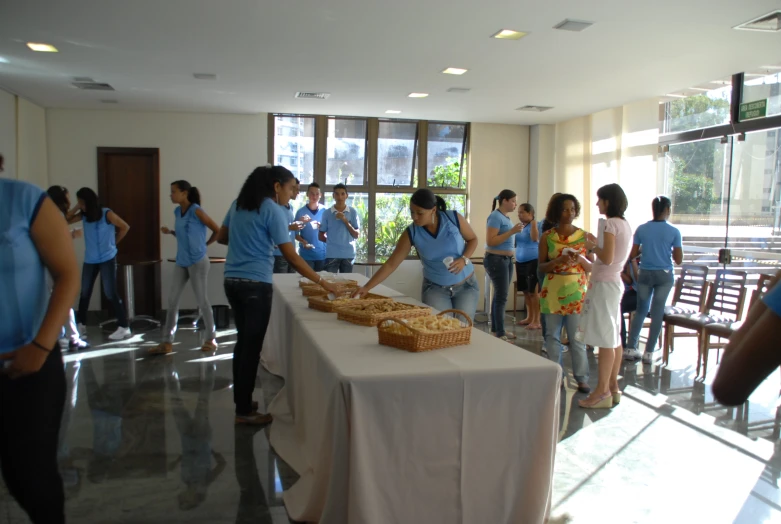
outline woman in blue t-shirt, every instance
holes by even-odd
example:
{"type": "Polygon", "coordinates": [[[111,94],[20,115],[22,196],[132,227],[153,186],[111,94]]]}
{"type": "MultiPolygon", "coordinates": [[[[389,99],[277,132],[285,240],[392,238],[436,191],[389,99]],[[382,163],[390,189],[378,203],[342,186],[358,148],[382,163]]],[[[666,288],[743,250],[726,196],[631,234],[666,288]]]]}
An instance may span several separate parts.
{"type": "Polygon", "coordinates": [[[671,213],[671,200],[664,196],[657,196],[652,202],[653,220],[639,226],[634,234],[633,246],[629,257],[630,261],[636,258],[642,247],[642,254],[639,269],[636,312],[630,328],[630,333],[624,353],[625,360],[636,360],[642,357],[638,349],[639,335],[649,311],[651,315],[651,324],[645,349],[642,359],[644,364],[652,364],[655,345],[661,332],[665,305],[670,292],[674,284],[674,263],[680,265],[683,259],[682,238],[679,230],[667,222],[671,213]]]}
{"type": "Polygon", "coordinates": [[[414,245],[423,266],[422,301],[436,310],[458,309],[473,319],[479,297],[479,287],[470,258],[477,246],[477,237],[467,220],[456,211],[448,211],[444,200],[429,189],[418,189],[410,198],[410,209],[413,223],[402,233],[391,256],[365,285],[356,292],[353,296],[365,296],[370,290],[384,281],[407,257],[414,245]]]}
{"type": "Polygon", "coordinates": [[[77,192],[78,206],[83,224],[85,247],[81,293],[77,315],[80,331],[85,332],[86,317],[94,285],[98,275],[101,276],[102,288],[106,298],[112,302],[118,326],[115,332],[108,337],[112,340],[120,340],[131,336],[126,310],[117,287],[117,249],[117,245],[126,235],[129,230],[129,225],[115,213],[107,208],[102,208],[96,194],[92,189],[84,187],[77,192]]]}
{"type": "MultiPolygon", "coordinates": [[[[34,523],[64,523],[64,492],[57,461],[58,434],[66,395],[65,373],[58,342],[61,329],[78,292],[78,268],[69,231],[61,213],[43,190],[31,184],[7,178],[0,178],[0,400],[0,426],[4,435],[0,441],[0,469],[11,494],[34,523]],[[47,270],[53,279],[51,293],[46,279],[47,270]]],[[[3,158],[0,154],[0,171],[3,171],[3,158]]]]}
{"type": "Polygon", "coordinates": [[[176,261],[171,280],[163,342],[150,349],[150,354],[171,354],[178,322],[180,297],[188,280],[191,282],[200,313],[205,323],[205,333],[201,351],[215,351],[218,346],[215,339],[216,333],[212,309],[207,296],[207,281],[210,268],[210,261],[207,255],[207,246],[216,241],[219,231],[219,227],[200,206],[201,201],[198,189],[185,180],[172,182],[170,196],[172,203],[179,205],[174,211],[175,223],[174,231],[165,226],[160,229],[163,234],[172,234],[177,240],[177,250],[176,261]],[[212,232],[207,241],[207,229],[212,232]]]}
{"type": "Polygon", "coordinates": [[[505,312],[508,295],[513,272],[513,260],[515,253],[515,235],[523,230],[522,222],[514,225],[507,215],[513,212],[516,208],[516,193],[506,188],[493,200],[492,211],[487,220],[486,243],[484,267],[492,282],[494,290],[491,307],[491,330],[496,336],[505,340],[517,338],[514,334],[505,330],[505,312]]]}
{"type": "Polygon", "coordinates": [[[527,318],[518,322],[518,325],[525,325],[527,329],[532,330],[541,329],[540,308],[538,287],[539,283],[538,276],[538,262],[539,240],[541,233],[540,228],[536,220],[534,207],[527,202],[518,206],[518,217],[523,227],[520,233],[515,235],[515,247],[516,289],[524,294],[527,318]]]}
{"type": "Polygon", "coordinates": [[[218,242],[228,246],[224,285],[226,296],[233,311],[237,332],[237,338],[233,355],[233,367],[235,418],[236,424],[261,425],[271,422],[271,415],[257,412],[258,404],[252,401],[260,355],[271,312],[274,259],[274,247],[278,246],[283,256],[301,275],[317,283],[330,292],[335,292],[336,288],[321,278],[297,253],[289,235],[288,218],[283,207],[289,203],[295,182],[293,174],[282,166],[257,167],[245,182],[237,198],[232,204],[219,231],[218,242]]]}

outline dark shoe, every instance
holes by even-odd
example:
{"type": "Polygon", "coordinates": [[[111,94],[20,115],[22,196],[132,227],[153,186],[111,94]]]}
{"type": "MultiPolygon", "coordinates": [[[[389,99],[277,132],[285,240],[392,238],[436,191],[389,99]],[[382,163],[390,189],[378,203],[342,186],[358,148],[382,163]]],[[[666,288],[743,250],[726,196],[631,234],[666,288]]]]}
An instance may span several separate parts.
{"type": "Polygon", "coordinates": [[[273,421],[273,417],[269,414],[263,414],[255,412],[245,415],[235,415],[235,424],[240,425],[253,425],[251,426],[267,425],[273,421]]]}
{"type": "Polygon", "coordinates": [[[75,351],[84,350],[90,348],[90,344],[82,339],[70,340],[68,344],[68,349],[71,351],[75,351]]]}
{"type": "Polygon", "coordinates": [[[578,385],[577,390],[581,393],[588,394],[592,391],[591,390],[590,386],[586,383],[582,382],[578,382],[578,385]]]}

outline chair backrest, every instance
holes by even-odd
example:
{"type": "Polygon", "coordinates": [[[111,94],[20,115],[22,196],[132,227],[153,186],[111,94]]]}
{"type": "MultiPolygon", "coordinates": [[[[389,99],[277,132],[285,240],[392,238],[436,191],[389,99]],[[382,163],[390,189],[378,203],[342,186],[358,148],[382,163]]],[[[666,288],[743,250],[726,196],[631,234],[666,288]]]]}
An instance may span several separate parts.
{"type": "Polygon", "coordinates": [[[709,269],[707,265],[683,264],[680,276],[676,282],[672,305],[686,304],[694,307],[699,311],[703,311],[707,297],[707,277],[709,269]]]}
{"type": "Polygon", "coordinates": [[[774,276],[765,274],[760,274],[758,280],[757,284],[757,288],[753,290],[749,304],[749,309],[754,306],[754,305],[769,289],[770,285],[774,278],[774,276]]]}
{"type": "Polygon", "coordinates": [[[746,289],[747,273],[744,271],[721,269],[716,271],[716,277],[711,286],[711,290],[708,297],[705,312],[717,314],[730,317],[737,321],[741,319],[746,295],[746,289]]]}

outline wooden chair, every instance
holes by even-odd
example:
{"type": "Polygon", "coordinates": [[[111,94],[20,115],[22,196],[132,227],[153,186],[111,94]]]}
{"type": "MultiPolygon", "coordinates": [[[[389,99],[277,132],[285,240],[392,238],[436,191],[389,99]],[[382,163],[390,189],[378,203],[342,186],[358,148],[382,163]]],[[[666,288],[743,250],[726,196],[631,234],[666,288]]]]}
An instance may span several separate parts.
{"type": "Polygon", "coordinates": [[[697,376],[699,376],[703,356],[702,351],[705,327],[712,324],[727,324],[735,322],[741,319],[745,300],[747,273],[742,271],[719,269],[716,273],[716,279],[710,287],[705,307],[702,312],[684,313],[675,313],[665,316],[665,333],[663,359],[664,364],[668,364],[670,350],[675,336],[674,330],[676,326],[693,331],[698,340],[697,376]]]}
{"type": "MultiPolygon", "coordinates": [[[[709,267],[704,265],[688,264],[683,264],[680,276],[676,281],[673,292],[673,297],[671,305],[665,307],[663,321],[665,325],[669,315],[677,315],[703,312],[707,296],[708,285],[707,278],[709,267]]],[[[666,328],[660,334],[659,346],[664,348],[664,335],[666,328]]],[[[697,336],[693,333],[680,333],[673,336],[681,336],[686,337],[697,336]]],[[[649,319],[644,319],[644,328],[649,319]]],[[[668,351],[673,352],[672,344],[668,351]]]]}
{"type": "MultiPolygon", "coordinates": [[[[740,328],[743,323],[743,319],[738,319],[737,321],[725,324],[717,323],[705,326],[701,340],[701,346],[700,351],[703,356],[703,379],[707,372],[708,353],[711,348],[716,348],[720,353],[720,349],[726,345],[722,343],[711,344],[709,339],[713,336],[718,337],[719,341],[723,339],[729,339],[732,334],[740,328]]],[[[749,311],[753,306],[767,292],[774,277],[772,275],[760,274],[757,284],[757,287],[752,293],[749,303],[749,311]]],[[[717,364],[719,360],[719,355],[717,352],[717,364]]]]}

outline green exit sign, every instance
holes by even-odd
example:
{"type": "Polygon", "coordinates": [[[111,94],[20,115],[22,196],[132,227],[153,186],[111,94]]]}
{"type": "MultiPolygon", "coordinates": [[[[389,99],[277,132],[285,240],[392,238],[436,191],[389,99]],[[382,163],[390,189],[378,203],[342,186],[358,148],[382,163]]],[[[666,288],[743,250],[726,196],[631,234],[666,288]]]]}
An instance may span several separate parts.
{"type": "Polygon", "coordinates": [[[767,109],[767,99],[762,100],[751,102],[740,104],[739,121],[743,121],[753,119],[765,117],[767,109]]]}

